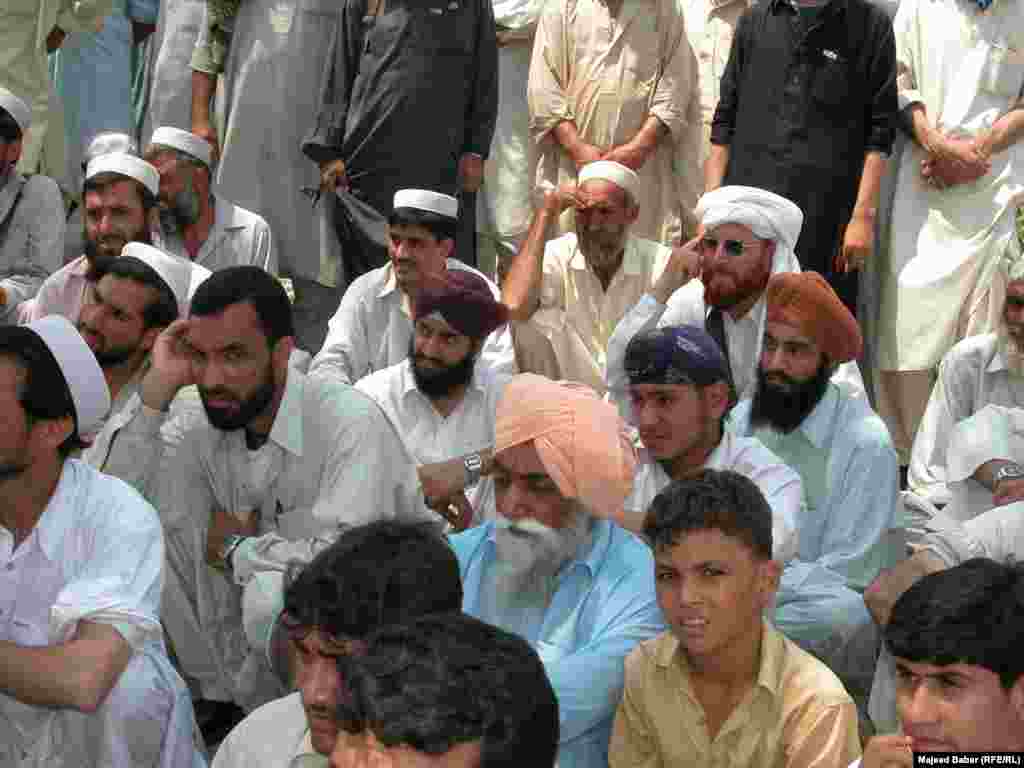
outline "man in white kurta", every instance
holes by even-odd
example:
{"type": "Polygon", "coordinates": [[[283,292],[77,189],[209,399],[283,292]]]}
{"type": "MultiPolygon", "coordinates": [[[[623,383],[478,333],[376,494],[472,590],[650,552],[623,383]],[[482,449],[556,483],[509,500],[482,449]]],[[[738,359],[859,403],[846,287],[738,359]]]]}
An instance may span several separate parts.
{"type": "Polygon", "coordinates": [[[63,202],[60,191],[53,180],[43,175],[24,176],[14,168],[23,147],[27,132],[31,126],[31,109],[29,104],[8,90],[0,87],[0,119],[3,123],[3,133],[0,137],[0,284],[0,323],[16,322],[21,307],[34,296],[49,275],[60,268],[65,226],[63,202]]]}
{"type": "Polygon", "coordinates": [[[670,247],[634,235],[632,231],[640,211],[636,196],[640,187],[639,175],[627,167],[614,161],[595,161],[580,169],[578,186],[547,190],[532,222],[529,233],[502,283],[502,298],[517,324],[512,328],[520,367],[531,370],[534,359],[546,359],[537,346],[549,347],[558,370],[533,370],[553,378],[580,381],[603,394],[608,341],[619,320],[651,289],[663,271],[671,253],[670,247]],[[549,240],[560,212],[574,208],[576,231],[549,240]],[[522,323],[530,324],[529,333],[523,333],[522,323]]]}
{"type": "Polygon", "coordinates": [[[190,305],[190,317],[166,330],[191,347],[191,355],[177,346],[176,361],[165,366],[176,371],[178,387],[196,383],[209,422],[189,431],[162,478],[157,497],[168,541],[168,582],[164,603],[164,622],[184,674],[198,683],[202,698],[252,708],[281,693],[260,656],[250,654],[243,633],[241,605],[250,582],[262,590],[258,574],[285,571],[294,560],[303,563],[335,539],[342,527],[382,519],[437,519],[424,509],[414,467],[393,427],[372,399],[346,385],[327,378],[310,378],[289,364],[292,342],[291,307],[278,280],[255,266],[220,269],[199,287],[190,305]],[[238,355],[249,359],[244,377],[233,373],[238,355]]]}
{"type": "Polygon", "coordinates": [[[485,338],[498,326],[507,322],[507,309],[493,297],[485,279],[465,270],[453,270],[422,289],[415,307],[413,344],[405,361],[362,378],[355,387],[371,396],[384,411],[418,465],[428,504],[445,516],[452,514],[456,529],[494,517],[494,485],[485,470],[493,450],[496,408],[508,376],[475,364],[485,338]],[[451,480],[444,483],[440,477],[449,462],[453,462],[451,480]],[[448,510],[452,506],[461,513],[456,516],[448,510]]]}
{"type": "Polygon", "coordinates": [[[67,183],[65,163],[63,113],[49,79],[47,52],[60,46],[66,34],[99,30],[112,6],[112,0],[33,0],[22,3],[6,3],[0,11],[0,87],[8,88],[32,104],[33,125],[28,133],[18,167],[24,173],[40,172],[54,178],[61,184],[67,183]]]}
{"type": "Polygon", "coordinates": [[[206,140],[186,131],[168,126],[156,129],[144,156],[160,173],[161,214],[159,227],[154,233],[154,243],[164,250],[214,271],[228,266],[245,265],[258,266],[275,275],[278,269],[277,259],[269,226],[262,216],[233,203],[211,190],[213,147],[206,140]]]}
{"type": "Polygon", "coordinates": [[[1020,3],[995,1],[984,11],[973,0],[902,1],[894,22],[898,62],[899,105],[913,141],[903,153],[896,183],[889,262],[881,294],[878,405],[905,464],[926,404],[933,369],[953,344],[966,336],[992,331],[997,325],[1005,288],[997,267],[1007,248],[1018,248],[1014,227],[1015,210],[1024,193],[1021,170],[1024,165],[1024,110],[1020,104],[1024,82],[1024,10],[1020,3]]]}
{"type": "MultiPolygon", "coordinates": [[[[390,263],[360,276],[346,290],[337,311],[330,321],[326,341],[310,365],[310,375],[325,375],[353,384],[370,373],[397,364],[407,357],[413,333],[412,306],[423,276],[453,269],[468,270],[487,279],[478,271],[451,257],[454,247],[454,228],[459,206],[454,197],[425,190],[401,190],[395,195],[394,208],[389,224],[391,239],[389,249],[390,263]]],[[[509,373],[515,373],[515,356],[510,330],[504,327],[490,334],[481,351],[478,365],[509,373]]],[[[488,279],[494,296],[499,297],[498,288],[488,279]]]]}
{"type": "Polygon", "coordinates": [[[148,145],[153,132],[160,126],[171,126],[186,130],[191,128],[191,81],[192,71],[190,65],[203,16],[205,4],[202,0],[167,0],[159,3],[156,28],[148,43],[145,79],[148,85],[146,108],[140,138],[142,146],[148,145]]]}
{"type": "Polygon", "coordinates": [[[0,765],[44,768],[129,768],[148,766],[197,768],[206,765],[196,744],[189,693],[165,653],[159,615],[164,546],[159,520],[154,508],[126,484],[65,456],[65,447],[78,441],[80,430],[93,430],[111,403],[100,367],[80,336],[64,318],[51,317],[25,327],[8,327],[0,331],[5,466],[17,469],[3,480],[5,505],[0,517],[0,765]],[[17,382],[30,375],[34,392],[27,398],[17,382]]]}
{"type": "MultiPolygon", "coordinates": [[[[536,179],[556,185],[576,180],[578,168],[597,159],[616,160],[634,169],[641,176],[637,197],[642,211],[634,227],[635,235],[667,244],[691,237],[696,225],[691,212],[704,185],[700,170],[700,102],[695,59],[687,38],[681,5],[671,0],[624,0],[620,3],[603,3],[598,0],[559,0],[546,5],[539,20],[529,78],[530,132],[541,153],[536,179]]],[[[562,232],[574,231],[571,214],[561,218],[562,232]]]]}
{"type": "Polygon", "coordinates": [[[1020,351],[1024,336],[1024,259],[1008,258],[1003,264],[1007,279],[1006,296],[1002,314],[995,332],[969,337],[956,344],[943,358],[924,416],[913,443],[908,476],[910,490],[936,505],[948,504],[951,498],[947,472],[947,451],[954,426],[989,405],[1024,408],[1024,367],[1020,351]]]}
{"type": "Polygon", "coordinates": [[[540,4],[531,0],[499,0],[493,4],[498,44],[498,111],[490,152],[484,166],[483,183],[476,195],[477,265],[485,275],[497,280],[517,251],[529,226],[537,151],[529,131],[529,114],[527,100],[527,83],[540,4]]]}

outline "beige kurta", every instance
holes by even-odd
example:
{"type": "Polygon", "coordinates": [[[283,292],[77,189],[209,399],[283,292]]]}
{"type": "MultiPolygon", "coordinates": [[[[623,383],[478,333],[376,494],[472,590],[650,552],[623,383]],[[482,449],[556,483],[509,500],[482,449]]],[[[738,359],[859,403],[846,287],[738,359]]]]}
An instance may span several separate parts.
{"type": "MultiPolygon", "coordinates": [[[[992,157],[991,172],[977,181],[939,191],[924,183],[919,171],[924,151],[914,142],[902,154],[894,200],[889,272],[883,278],[879,367],[883,372],[931,369],[960,337],[993,330],[998,322],[1004,288],[996,265],[1007,247],[1014,247],[1014,210],[1024,194],[1024,144],[1019,143],[992,157]]],[[[985,14],[968,0],[903,0],[894,22],[899,71],[899,108],[922,102],[929,119],[947,133],[974,137],[988,128],[1020,100],[1024,83],[1024,4],[1010,0],[996,0],[985,14]]]]}
{"type": "MultiPolygon", "coordinates": [[[[616,16],[598,0],[553,0],[546,5],[538,26],[528,85],[531,133],[541,153],[536,180],[553,183],[576,182],[576,168],[550,131],[562,121],[573,121],[582,140],[606,150],[631,140],[651,114],[657,117],[670,131],[640,170],[639,218],[632,229],[633,235],[668,244],[696,226],[691,212],[703,187],[699,163],[701,132],[696,62],[686,35],[682,11],[674,0],[624,0],[616,16]]],[[[561,219],[562,232],[575,230],[570,210],[561,219]]]]}
{"type": "Polygon", "coordinates": [[[0,85],[32,104],[33,123],[23,143],[23,152],[17,168],[24,173],[42,172],[59,180],[64,177],[64,134],[60,123],[63,119],[59,106],[51,103],[50,85],[47,62],[46,39],[53,27],[58,26],[67,33],[82,31],[97,31],[102,28],[103,19],[111,10],[112,0],[0,0],[0,85]],[[51,118],[55,121],[56,130],[47,130],[51,118]]]}

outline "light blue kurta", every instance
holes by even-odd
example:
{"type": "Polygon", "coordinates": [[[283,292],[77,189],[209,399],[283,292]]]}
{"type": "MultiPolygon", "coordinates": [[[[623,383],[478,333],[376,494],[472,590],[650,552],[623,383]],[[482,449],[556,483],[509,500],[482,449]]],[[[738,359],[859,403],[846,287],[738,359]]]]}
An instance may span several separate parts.
{"type": "Polygon", "coordinates": [[[750,429],[750,399],[738,403],[729,421],[730,428],[743,435],[755,435],[801,475],[806,499],[798,519],[799,555],[784,568],[775,625],[792,639],[815,650],[825,650],[822,645],[833,648],[865,620],[869,622],[860,594],[882,568],[887,551],[883,540],[885,533],[896,525],[899,482],[896,455],[886,427],[863,396],[851,396],[831,383],[825,395],[796,431],[786,436],[768,428],[750,429]]]}
{"type": "MultiPolygon", "coordinates": [[[[641,642],[656,636],[666,628],[655,595],[653,555],[640,539],[606,520],[595,521],[589,544],[559,570],[553,596],[538,629],[525,634],[542,659],[559,702],[560,722],[559,768],[601,768],[608,765],[607,753],[613,720],[624,686],[624,658],[641,642]]],[[[464,592],[463,611],[480,618],[482,594],[496,560],[494,523],[490,522],[449,538],[460,565],[464,592]]]]}
{"type": "Polygon", "coordinates": [[[99,33],[81,31],[68,35],[61,48],[49,56],[51,77],[63,103],[67,161],[73,191],[81,190],[81,162],[84,149],[95,135],[102,131],[117,131],[135,134],[132,104],[132,21],[149,24],[157,22],[158,0],[114,0],[113,9],[99,33]]]}

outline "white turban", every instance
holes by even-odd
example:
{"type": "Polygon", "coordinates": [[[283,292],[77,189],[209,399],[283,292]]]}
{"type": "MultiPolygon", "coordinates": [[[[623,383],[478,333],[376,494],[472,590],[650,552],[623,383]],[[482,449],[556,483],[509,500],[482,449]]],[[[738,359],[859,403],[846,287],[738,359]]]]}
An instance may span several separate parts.
{"type": "Polygon", "coordinates": [[[113,131],[103,131],[96,134],[89,143],[83,154],[83,167],[87,167],[90,162],[98,156],[110,153],[125,153],[134,155],[138,153],[138,146],[133,137],[126,133],[113,131]]]}
{"type": "Polygon", "coordinates": [[[143,184],[153,196],[159,195],[159,173],[151,164],[133,155],[122,152],[110,152],[96,157],[88,163],[85,179],[89,180],[101,175],[111,173],[134,179],[143,184]]]}
{"type": "Polygon", "coordinates": [[[775,241],[786,246],[790,252],[794,249],[802,227],[803,215],[799,207],[790,200],[774,193],[754,187],[733,185],[721,187],[705,194],[699,199],[696,209],[696,214],[706,231],[727,223],[739,224],[748,227],[757,237],[775,241]]]}
{"type": "Polygon", "coordinates": [[[154,133],[150,141],[151,146],[156,145],[170,147],[186,154],[200,161],[210,168],[213,151],[213,147],[210,142],[193,133],[169,126],[159,127],[154,133]]]}
{"type": "Polygon", "coordinates": [[[209,270],[188,260],[168,253],[151,245],[131,241],[124,246],[120,255],[124,257],[134,257],[145,263],[161,277],[177,301],[180,319],[188,316],[189,302],[197,287],[211,274],[209,270]]]}
{"type": "Polygon", "coordinates": [[[24,135],[28,130],[31,125],[32,112],[29,104],[7,89],[0,87],[0,106],[7,111],[18,125],[24,135]]]}
{"type": "Polygon", "coordinates": [[[624,165],[615,161],[601,160],[586,164],[580,170],[578,176],[578,184],[581,185],[587,181],[594,179],[604,180],[612,183],[629,193],[635,203],[637,199],[639,183],[639,178],[636,172],[624,165]]]}

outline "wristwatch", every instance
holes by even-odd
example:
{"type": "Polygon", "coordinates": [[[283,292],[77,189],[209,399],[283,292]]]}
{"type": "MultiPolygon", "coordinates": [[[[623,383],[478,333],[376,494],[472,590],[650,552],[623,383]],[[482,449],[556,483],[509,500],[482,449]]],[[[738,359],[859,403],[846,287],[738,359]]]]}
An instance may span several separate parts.
{"type": "Polygon", "coordinates": [[[221,567],[228,572],[232,571],[231,558],[239,546],[248,537],[236,534],[231,534],[226,537],[220,553],[221,567]]]}
{"type": "Polygon", "coordinates": [[[993,475],[993,488],[998,487],[1001,481],[1008,479],[1015,480],[1024,478],[1024,467],[1014,462],[1007,462],[999,467],[993,475]]]}
{"type": "Polygon", "coordinates": [[[477,452],[466,456],[464,460],[464,465],[466,476],[465,488],[474,486],[479,482],[483,468],[483,463],[481,457],[477,452]]]}

